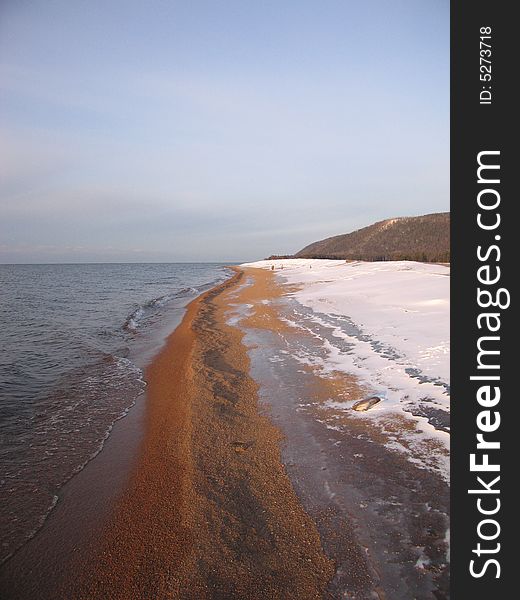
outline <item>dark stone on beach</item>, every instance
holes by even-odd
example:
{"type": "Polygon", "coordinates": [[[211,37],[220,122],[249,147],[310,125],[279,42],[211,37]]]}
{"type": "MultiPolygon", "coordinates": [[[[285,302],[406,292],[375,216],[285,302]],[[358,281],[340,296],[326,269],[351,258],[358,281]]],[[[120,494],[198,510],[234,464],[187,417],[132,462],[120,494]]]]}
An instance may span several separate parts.
{"type": "Polygon", "coordinates": [[[352,407],[353,410],[360,411],[366,411],[373,407],[373,406],[381,401],[381,397],[373,396],[372,397],[358,401],[352,407]]]}
{"type": "Polygon", "coordinates": [[[254,441],[249,441],[245,442],[241,441],[234,441],[232,444],[234,448],[234,450],[238,453],[243,452],[249,449],[254,445],[254,441]]]}

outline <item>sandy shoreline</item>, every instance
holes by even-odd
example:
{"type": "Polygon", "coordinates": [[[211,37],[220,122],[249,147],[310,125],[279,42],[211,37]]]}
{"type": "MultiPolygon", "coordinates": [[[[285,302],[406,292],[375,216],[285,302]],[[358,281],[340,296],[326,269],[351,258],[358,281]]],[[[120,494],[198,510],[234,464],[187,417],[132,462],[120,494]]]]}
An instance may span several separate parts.
{"type": "Polygon", "coordinates": [[[327,344],[336,340],[318,322],[325,317],[307,313],[297,300],[299,285],[287,283],[287,269],[245,268],[245,275],[251,286],[236,294],[233,320],[245,333],[244,341],[251,359],[251,374],[260,386],[260,405],[284,436],[281,444],[283,461],[292,483],[305,509],[317,525],[325,552],[335,562],[335,573],[327,588],[331,598],[385,598],[395,600],[449,598],[449,487],[435,460],[428,466],[422,458],[424,454],[444,460],[445,448],[421,430],[430,428],[425,419],[418,422],[414,415],[387,409],[358,413],[344,408],[372,393],[368,384],[342,371],[322,367],[330,365],[327,344]]]}
{"type": "MultiPolygon", "coordinates": [[[[175,598],[192,599],[344,598],[344,594],[356,599],[447,598],[447,572],[443,563],[447,485],[385,448],[379,432],[359,420],[345,421],[349,435],[325,428],[315,412],[330,397],[365,393],[356,381],[345,377],[321,377],[312,368],[280,367],[271,359],[289,340],[305,343],[283,319],[284,297],[291,288],[279,285],[273,273],[260,269],[238,269],[234,277],[190,302],[183,320],[147,369],[147,401],[143,418],[143,439],[128,481],[91,549],[67,557],[65,576],[56,564],[56,581],[45,598],[76,600],[175,598]],[[416,566],[417,556],[424,557],[424,565],[416,566]]],[[[5,597],[32,599],[16,593],[15,584],[5,597]]],[[[18,575],[36,578],[37,572],[18,575]]]]}
{"type": "Polygon", "coordinates": [[[238,330],[226,324],[224,315],[229,301],[226,297],[242,277],[238,273],[233,279],[193,301],[188,307],[185,317],[147,371],[148,401],[145,436],[135,471],[102,536],[99,549],[62,593],[68,598],[320,598],[333,572],[332,564],[324,555],[316,528],[301,506],[281,464],[278,446],[279,434],[266,417],[259,414],[256,405],[257,387],[248,374],[249,361],[238,330]]]}

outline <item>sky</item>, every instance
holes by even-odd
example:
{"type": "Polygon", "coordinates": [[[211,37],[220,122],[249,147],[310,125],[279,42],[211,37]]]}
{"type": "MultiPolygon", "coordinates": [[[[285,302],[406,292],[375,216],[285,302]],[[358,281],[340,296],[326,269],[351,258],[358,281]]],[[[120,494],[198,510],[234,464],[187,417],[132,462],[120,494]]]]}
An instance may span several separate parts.
{"type": "Polygon", "coordinates": [[[381,219],[449,211],[449,2],[445,0],[149,0],[0,0],[0,263],[95,262],[247,261],[275,254],[289,254],[318,239],[355,230],[381,219]]]}

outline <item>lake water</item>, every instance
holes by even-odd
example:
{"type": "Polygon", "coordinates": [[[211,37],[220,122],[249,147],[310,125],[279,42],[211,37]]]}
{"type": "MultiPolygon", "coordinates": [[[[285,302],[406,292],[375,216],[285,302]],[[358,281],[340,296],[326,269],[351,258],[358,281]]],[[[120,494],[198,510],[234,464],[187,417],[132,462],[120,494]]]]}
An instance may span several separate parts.
{"type": "Polygon", "coordinates": [[[0,563],[4,561],[38,530],[57,500],[60,487],[100,451],[115,421],[124,416],[145,388],[143,368],[182,317],[184,306],[194,297],[230,276],[229,270],[223,264],[166,264],[0,265],[0,539],[0,563]]]}

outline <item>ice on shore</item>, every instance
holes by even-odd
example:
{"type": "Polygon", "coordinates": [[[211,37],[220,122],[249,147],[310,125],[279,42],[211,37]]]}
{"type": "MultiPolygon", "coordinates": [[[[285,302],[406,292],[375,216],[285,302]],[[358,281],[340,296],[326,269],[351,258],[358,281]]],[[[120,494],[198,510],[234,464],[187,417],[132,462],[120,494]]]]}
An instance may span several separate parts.
{"type": "Polygon", "coordinates": [[[292,326],[306,330],[310,334],[319,338],[326,355],[321,364],[322,371],[343,372],[353,375],[373,393],[384,400],[362,415],[385,418],[388,412],[402,411],[415,419],[426,437],[434,438],[446,448],[449,444],[449,351],[449,300],[450,266],[407,261],[369,262],[347,262],[343,260],[285,259],[245,263],[243,267],[272,269],[281,280],[296,289],[289,294],[303,310],[295,310],[287,321],[292,326]]]}
{"type": "Polygon", "coordinates": [[[303,288],[293,295],[301,303],[318,312],[347,316],[363,331],[407,358],[409,363],[427,374],[449,381],[449,278],[450,270],[447,266],[406,261],[380,262],[346,262],[341,260],[288,259],[281,261],[262,261],[246,264],[242,266],[270,268],[274,264],[276,273],[281,275],[291,284],[300,284],[303,288]]]}

